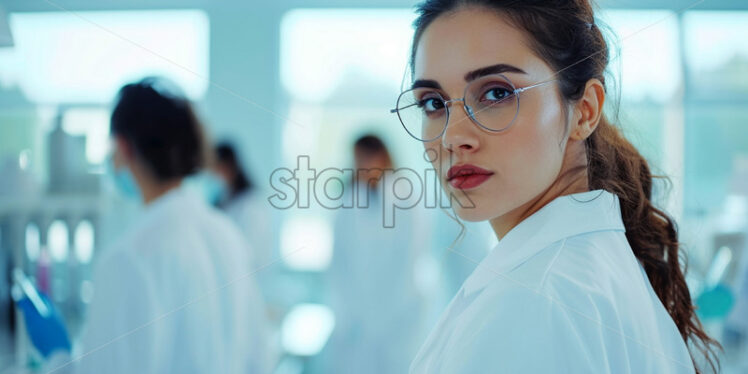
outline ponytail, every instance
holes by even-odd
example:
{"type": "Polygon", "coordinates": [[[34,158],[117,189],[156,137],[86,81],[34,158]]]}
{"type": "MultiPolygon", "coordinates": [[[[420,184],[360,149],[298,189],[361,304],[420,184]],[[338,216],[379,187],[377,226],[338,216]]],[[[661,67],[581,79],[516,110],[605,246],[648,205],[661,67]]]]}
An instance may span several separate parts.
{"type": "Polygon", "coordinates": [[[664,212],[651,204],[653,178],[647,162],[631,143],[624,138],[617,128],[612,125],[603,117],[594,132],[586,141],[588,161],[588,182],[591,189],[603,189],[615,194],[619,197],[627,239],[636,257],[643,267],[656,294],[675,323],[684,341],[692,344],[703,353],[715,374],[719,367],[715,351],[721,345],[706,334],[696,314],[681,266],[681,257],[676,226],[673,220],[664,212]]]}

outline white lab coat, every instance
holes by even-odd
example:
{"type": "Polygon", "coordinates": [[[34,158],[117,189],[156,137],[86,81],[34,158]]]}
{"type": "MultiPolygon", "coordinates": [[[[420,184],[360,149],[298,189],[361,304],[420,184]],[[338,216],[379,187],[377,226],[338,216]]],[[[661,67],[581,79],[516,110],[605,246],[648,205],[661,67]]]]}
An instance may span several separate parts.
{"type": "Polygon", "coordinates": [[[557,198],[512,229],[480,264],[463,285],[422,347],[411,366],[411,373],[633,373],[694,373],[688,350],[675,325],[656,295],[626,240],[618,197],[601,189],[557,198]]]}
{"type": "MultiPolygon", "coordinates": [[[[369,208],[342,209],[338,210],[334,226],[334,246],[331,264],[328,270],[328,282],[331,306],[335,316],[335,326],[323,356],[326,373],[406,373],[410,363],[427,331],[424,325],[426,302],[416,283],[416,264],[420,255],[419,248],[424,248],[427,226],[426,220],[419,219],[423,213],[417,209],[397,210],[395,217],[395,227],[385,229],[383,219],[382,189],[372,192],[369,208]]],[[[392,193],[391,186],[384,186],[384,193],[392,193]]],[[[367,188],[358,183],[362,195],[367,188]]]]}
{"type": "MultiPolygon", "coordinates": [[[[262,301],[253,280],[254,265],[248,261],[246,244],[234,224],[188,191],[177,188],[146,207],[143,216],[126,237],[104,254],[97,264],[94,276],[95,294],[88,313],[88,321],[76,357],[84,355],[64,369],[82,373],[266,373],[268,363],[264,353],[265,342],[262,301]]],[[[66,361],[58,355],[51,369],[66,361]]]]}
{"type": "MultiPolygon", "coordinates": [[[[270,204],[266,198],[256,191],[242,193],[228,201],[223,208],[225,213],[236,223],[250,245],[253,249],[252,260],[260,266],[268,266],[273,263],[274,257],[272,252],[274,247],[273,242],[272,212],[270,204]]],[[[268,273],[264,271],[261,276],[268,273]]]]}

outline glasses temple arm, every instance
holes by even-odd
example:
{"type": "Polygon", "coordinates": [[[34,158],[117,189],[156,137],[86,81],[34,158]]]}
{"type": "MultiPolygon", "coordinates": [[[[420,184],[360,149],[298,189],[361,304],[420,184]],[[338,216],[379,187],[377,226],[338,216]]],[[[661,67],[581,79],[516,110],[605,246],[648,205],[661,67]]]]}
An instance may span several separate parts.
{"type": "Polygon", "coordinates": [[[391,108],[390,113],[396,113],[401,109],[406,109],[415,105],[419,105],[417,104],[412,104],[405,106],[406,107],[392,109],[391,108]]]}
{"type": "Polygon", "coordinates": [[[542,82],[532,85],[520,88],[515,89],[514,93],[520,93],[532,88],[533,88],[549,83],[556,81],[558,79],[553,79],[551,80],[550,80],[542,82]]]}

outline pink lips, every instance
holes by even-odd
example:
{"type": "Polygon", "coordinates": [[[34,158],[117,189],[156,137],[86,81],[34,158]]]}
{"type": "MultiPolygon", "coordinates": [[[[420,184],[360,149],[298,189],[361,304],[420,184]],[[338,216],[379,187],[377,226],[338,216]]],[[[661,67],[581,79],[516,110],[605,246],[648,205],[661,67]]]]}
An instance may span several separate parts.
{"type": "Polygon", "coordinates": [[[495,173],[470,164],[463,164],[461,165],[456,165],[450,168],[447,174],[447,181],[452,187],[463,190],[475,188],[483,183],[495,173]]]}

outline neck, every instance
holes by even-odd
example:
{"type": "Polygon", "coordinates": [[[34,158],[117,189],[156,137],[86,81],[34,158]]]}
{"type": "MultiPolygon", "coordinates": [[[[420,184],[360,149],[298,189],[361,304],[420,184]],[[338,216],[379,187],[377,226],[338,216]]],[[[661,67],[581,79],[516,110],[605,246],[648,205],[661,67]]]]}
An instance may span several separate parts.
{"type": "Polygon", "coordinates": [[[143,201],[147,205],[151,203],[169,192],[179,187],[182,182],[178,180],[171,181],[151,184],[142,186],[143,201]]]}
{"type": "Polygon", "coordinates": [[[145,167],[139,162],[131,162],[128,166],[137,185],[138,185],[144,205],[148,205],[162,196],[174,189],[178,188],[181,184],[183,178],[174,178],[164,181],[158,180],[149,169],[145,167]]]}
{"type": "Polygon", "coordinates": [[[177,188],[181,185],[181,178],[172,179],[167,181],[158,181],[151,178],[144,177],[144,173],[134,172],[134,176],[140,188],[144,204],[148,205],[169,192],[177,188]]]}
{"type": "Polygon", "coordinates": [[[490,220],[490,223],[498,240],[500,240],[510,231],[525,219],[538,211],[550,202],[559,197],[589,191],[586,178],[582,181],[578,181],[560,189],[558,185],[553,185],[534,199],[502,216],[490,220]]]}
{"type": "Polygon", "coordinates": [[[505,214],[490,220],[490,223],[498,240],[500,240],[510,231],[526,218],[532,215],[550,202],[562,196],[589,191],[586,155],[580,152],[575,152],[571,158],[568,153],[558,178],[544,191],[534,198],[524,204],[505,214]]]}

